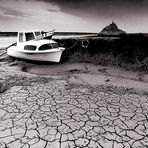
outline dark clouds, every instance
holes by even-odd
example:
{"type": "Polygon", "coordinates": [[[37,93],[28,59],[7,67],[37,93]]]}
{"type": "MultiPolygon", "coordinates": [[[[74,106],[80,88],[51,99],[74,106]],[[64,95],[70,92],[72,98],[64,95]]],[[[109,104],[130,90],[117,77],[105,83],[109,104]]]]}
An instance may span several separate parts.
{"type": "Polygon", "coordinates": [[[148,16],[147,18],[148,12],[148,0],[36,0],[38,1],[42,1],[52,3],[56,5],[60,8],[60,10],[68,14],[72,14],[72,15],[80,17],[89,21],[93,23],[97,23],[101,26],[102,23],[102,27],[105,23],[111,22],[113,20],[118,23],[121,24],[119,25],[125,29],[123,30],[133,31],[133,32],[137,30],[143,31],[148,30],[146,26],[148,25],[148,16]]]}
{"type": "Polygon", "coordinates": [[[145,2],[148,0],[35,0],[38,1],[43,1],[50,2],[62,5],[73,6],[73,7],[76,6],[80,7],[82,6],[84,7],[89,4],[90,5],[101,6],[102,4],[111,5],[109,4],[116,6],[121,6],[123,4],[129,5],[138,6],[145,4],[145,2]]]}
{"type": "MultiPolygon", "coordinates": [[[[37,21],[43,28],[43,25],[52,23],[54,27],[63,30],[63,29],[80,30],[95,30],[99,29],[100,30],[105,26],[109,24],[113,20],[124,30],[128,32],[136,32],[137,30],[147,32],[148,20],[147,13],[148,15],[148,0],[0,0],[1,4],[0,5],[0,17],[4,19],[9,19],[14,20],[16,15],[16,19],[18,19],[18,23],[22,24],[31,21],[36,23],[30,23],[35,26],[37,21]],[[48,19],[48,23],[47,22],[48,19]]],[[[14,23],[14,27],[16,26],[14,23]]],[[[2,25],[2,20],[1,23],[2,25]]]]}
{"type": "Polygon", "coordinates": [[[148,12],[148,9],[147,0],[35,0],[38,1],[43,1],[53,3],[59,6],[62,12],[63,10],[64,12],[76,15],[84,16],[86,15],[91,16],[96,15],[104,17],[120,17],[124,16],[140,14],[148,12]]]}
{"type": "MultiPolygon", "coordinates": [[[[71,9],[72,10],[76,10],[78,9],[84,11],[82,10],[87,10],[88,12],[93,10],[94,11],[106,10],[107,11],[111,9],[125,9],[126,12],[127,8],[129,10],[137,10],[139,11],[144,10],[148,8],[148,0],[33,0],[36,1],[41,1],[53,3],[59,6],[64,11],[71,9]]],[[[28,1],[32,1],[30,0],[25,0],[28,1]]]]}

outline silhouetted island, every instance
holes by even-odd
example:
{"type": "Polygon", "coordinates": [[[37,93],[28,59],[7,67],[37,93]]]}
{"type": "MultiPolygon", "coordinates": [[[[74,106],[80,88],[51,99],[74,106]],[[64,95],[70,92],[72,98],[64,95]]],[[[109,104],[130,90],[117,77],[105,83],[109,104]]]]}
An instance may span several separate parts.
{"type": "Polygon", "coordinates": [[[112,22],[112,23],[104,28],[99,34],[100,35],[117,35],[126,34],[126,32],[118,28],[119,27],[115,24],[117,23],[112,22]]]}

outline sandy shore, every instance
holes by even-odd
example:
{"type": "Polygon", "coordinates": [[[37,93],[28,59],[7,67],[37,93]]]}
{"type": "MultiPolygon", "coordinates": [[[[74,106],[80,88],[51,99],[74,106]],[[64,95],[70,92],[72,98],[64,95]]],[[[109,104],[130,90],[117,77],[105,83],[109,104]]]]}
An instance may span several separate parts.
{"type": "Polygon", "coordinates": [[[58,64],[47,63],[43,64],[14,60],[9,59],[1,50],[0,74],[0,120],[0,148],[73,148],[75,147],[79,148],[83,147],[88,148],[131,148],[129,147],[136,148],[141,147],[146,148],[148,145],[148,126],[147,122],[148,118],[147,114],[148,110],[148,75],[138,72],[132,72],[113,67],[104,67],[91,63],[65,62],[58,64]]]}

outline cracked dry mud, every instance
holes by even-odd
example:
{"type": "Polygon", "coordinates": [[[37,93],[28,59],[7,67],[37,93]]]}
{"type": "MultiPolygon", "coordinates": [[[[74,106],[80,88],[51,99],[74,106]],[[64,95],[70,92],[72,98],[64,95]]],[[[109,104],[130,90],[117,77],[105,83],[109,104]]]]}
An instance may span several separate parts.
{"type": "Polygon", "coordinates": [[[47,82],[41,84],[37,82],[30,82],[30,85],[27,85],[24,78],[20,84],[14,83],[9,89],[2,93],[0,93],[0,148],[148,148],[148,98],[146,95],[129,92],[107,91],[96,86],[84,85],[70,83],[67,79],[51,79],[47,82]]]}

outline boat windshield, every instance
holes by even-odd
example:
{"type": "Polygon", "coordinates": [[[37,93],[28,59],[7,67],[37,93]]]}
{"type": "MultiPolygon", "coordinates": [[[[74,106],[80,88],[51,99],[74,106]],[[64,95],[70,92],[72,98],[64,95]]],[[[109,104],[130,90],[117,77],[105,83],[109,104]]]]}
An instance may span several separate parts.
{"type": "Polygon", "coordinates": [[[33,45],[25,45],[24,48],[24,50],[35,51],[37,47],[33,45]]]}
{"type": "Polygon", "coordinates": [[[41,46],[40,45],[39,50],[45,50],[52,49],[52,48],[51,44],[45,44],[41,46]]]}
{"type": "Polygon", "coordinates": [[[35,32],[36,37],[37,36],[41,35],[41,33],[39,32],[35,32]]]}
{"type": "Polygon", "coordinates": [[[51,44],[52,48],[58,48],[58,43],[53,43],[51,44]]]}
{"type": "Polygon", "coordinates": [[[25,33],[26,41],[33,40],[35,39],[34,34],[31,32],[27,33],[25,33]]]}

